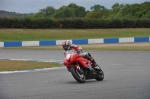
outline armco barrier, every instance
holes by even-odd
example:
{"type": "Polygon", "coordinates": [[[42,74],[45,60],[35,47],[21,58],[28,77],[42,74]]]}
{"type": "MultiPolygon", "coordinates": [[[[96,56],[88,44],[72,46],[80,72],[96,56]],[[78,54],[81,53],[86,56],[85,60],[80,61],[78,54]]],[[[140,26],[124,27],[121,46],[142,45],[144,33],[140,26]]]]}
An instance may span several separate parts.
{"type": "MultiPolygon", "coordinates": [[[[128,38],[107,38],[91,39],[79,39],[69,40],[74,44],[98,44],[102,43],[100,44],[104,43],[102,44],[113,43],[127,43],[132,42],[130,43],[139,42],[150,42],[150,37],[132,37],[128,38]]],[[[61,45],[62,41],[65,41],[63,40],[44,40],[40,41],[25,41],[9,42],[0,42],[0,47],[14,47],[29,46],[50,46],[61,45]]]]}

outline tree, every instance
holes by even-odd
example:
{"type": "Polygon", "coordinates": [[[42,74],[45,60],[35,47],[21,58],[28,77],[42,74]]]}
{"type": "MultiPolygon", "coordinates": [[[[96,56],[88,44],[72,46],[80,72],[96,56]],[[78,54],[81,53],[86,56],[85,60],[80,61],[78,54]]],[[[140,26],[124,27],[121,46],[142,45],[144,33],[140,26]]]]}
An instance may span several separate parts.
{"type": "Polygon", "coordinates": [[[116,4],[113,4],[111,8],[113,9],[109,10],[109,16],[107,17],[111,18],[115,18],[117,13],[121,10],[124,5],[125,4],[114,3],[116,4]]]}
{"type": "Polygon", "coordinates": [[[40,9],[39,13],[45,16],[50,16],[55,13],[56,9],[52,6],[47,6],[46,8],[40,9]]]}
{"type": "Polygon", "coordinates": [[[123,7],[117,14],[118,17],[127,18],[140,18],[148,16],[147,17],[149,16],[150,6],[150,2],[145,2],[141,4],[127,4],[123,6],[123,7]]]}
{"type": "Polygon", "coordinates": [[[125,4],[123,4],[116,3],[112,5],[112,10],[113,14],[115,14],[119,12],[122,8],[124,5],[125,4]]]}
{"type": "Polygon", "coordinates": [[[149,11],[144,15],[143,14],[142,18],[150,18],[150,11],[149,11]]]}
{"type": "Polygon", "coordinates": [[[71,8],[70,9],[74,10],[75,16],[78,17],[84,17],[86,14],[85,8],[81,6],[79,6],[73,3],[70,3],[67,7],[71,8]]]}
{"type": "Polygon", "coordinates": [[[54,14],[54,18],[70,18],[75,17],[75,14],[73,10],[65,6],[61,7],[56,11],[56,13],[54,14]]]}
{"type": "Polygon", "coordinates": [[[81,6],[79,6],[73,3],[71,3],[67,6],[63,6],[61,7],[55,12],[54,17],[55,18],[71,18],[80,17],[84,17],[86,13],[85,8],[81,6]]]}
{"type": "Polygon", "coordinates": [[[140,8],[141,14],[140,13],[141,17],[146,17],[147,16],[148,17],[149,16],[150,6],[150,2],[145,2],[141,4],[140,8]]]}
{"type": "Polygon", "coordinates": [[[128,4],[124,5],[122,9],[117,13],[117,16],[123,18],[121,17],[128,18],[134,18],[138,17],[137,12],[138,10],[139,12],[139,4],[128,4]]]}
{"type": "Polygon", "coordinates": [[[98,4],[91,7],[92,12],[93,11],[102,11],[107,9],[105,7],[98,4]]]}
{"type": "Polygon", "coordinates": [[[105,7],[98,4],[91,7],[91,9],[92,11],[87,13],[85,17],[88,18],[104,18],[108,16],[109,12],[109,10],[105,8],[105,7]]]}
{"type": "Polygon", "coordinates": [[[115,3],[114,5],[113,3],[112,10],[120,10],[123,6],[124,4],[115,3]]]}

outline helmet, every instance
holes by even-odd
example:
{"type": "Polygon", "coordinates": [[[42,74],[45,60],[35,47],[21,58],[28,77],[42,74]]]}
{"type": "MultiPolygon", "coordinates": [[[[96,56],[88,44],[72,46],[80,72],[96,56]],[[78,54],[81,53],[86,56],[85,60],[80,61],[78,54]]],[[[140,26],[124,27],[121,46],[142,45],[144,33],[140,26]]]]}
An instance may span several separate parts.
{"type": "Polygon", "coordinates": [[[65,51],[70,49],[71,43],[69,40],[64,41],[62,42],[62,46],[65,51]]]}

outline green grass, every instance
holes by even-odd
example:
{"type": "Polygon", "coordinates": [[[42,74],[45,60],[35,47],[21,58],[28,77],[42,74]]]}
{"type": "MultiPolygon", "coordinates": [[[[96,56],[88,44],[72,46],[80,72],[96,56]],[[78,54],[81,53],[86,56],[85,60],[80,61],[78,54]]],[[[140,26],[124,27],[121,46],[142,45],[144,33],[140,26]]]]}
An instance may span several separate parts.
{"type": "Polygon", "coordinates": [[[28,41],[45,40],[55,40],[72,39],[88,39],[101,38],[105,38],[122,37],[139,37],[150,36],[150,28],[131,28],[133,29],[127,28],[129,29],[0,29],[0,41],[28,41]]]}
{"type": "Polygon", "coordinates": [[[18,61],[12,60],[14,61],[10,60],[0,60],[0,71],[8,71],[23,70],[28,70],[37,69],[46,68],[59,67],[63,65],[61,64],[60,64],[52,62],[38,62],[24,61],[18,61]]]}

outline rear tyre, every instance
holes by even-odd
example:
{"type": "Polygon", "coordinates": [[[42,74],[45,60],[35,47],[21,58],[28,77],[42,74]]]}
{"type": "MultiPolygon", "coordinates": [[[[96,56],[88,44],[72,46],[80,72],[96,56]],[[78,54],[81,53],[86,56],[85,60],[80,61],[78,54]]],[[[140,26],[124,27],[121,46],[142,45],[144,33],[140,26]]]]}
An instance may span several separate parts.
{"type": "Polygon", "coordinates": [[[72,75],[75,79],[77,81],[80,83],[85,83],[86,80],[84,72],[82,68],[80,68],[82,72],[83,71],[82,73],[77,70],[73,65],[70,70],[72,75]]]}
{"type": "Polygon", "coordinates": [[[104,73],[102,70],[97,72],[98,73],[96,79],[98,81],[102,81],[104,78],[104,73]]]}

